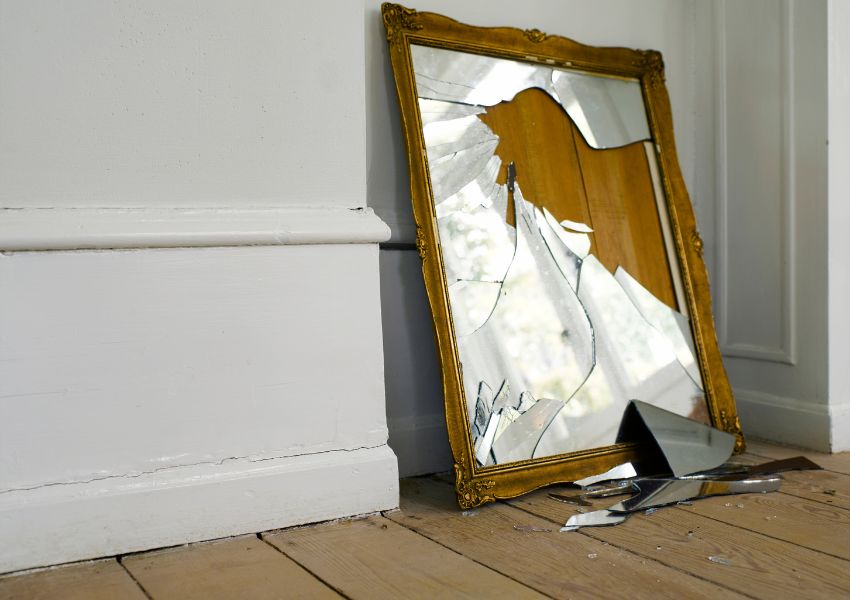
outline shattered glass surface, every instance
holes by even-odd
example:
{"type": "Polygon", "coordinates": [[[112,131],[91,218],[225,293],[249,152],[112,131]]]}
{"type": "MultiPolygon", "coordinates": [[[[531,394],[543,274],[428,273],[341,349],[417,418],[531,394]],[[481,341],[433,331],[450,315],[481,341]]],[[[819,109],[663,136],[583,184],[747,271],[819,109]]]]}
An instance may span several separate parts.
{"type": "Polygon", "coordinates": [[[621,267],[613,276],[590,252],[592,230],[586,223],[557,219],[542,206],[543,199],[523,198],[520,173],[515,186],[496,183],[503,162],[495,153],[500,138],[479,118],[491,107],[529,88],[541,88],[565,109],[592,148],[611,148],[650,138],[639,81],[590,75],[575,71],[414,45],[411,50],[437,225],[477,464],[494,465],[614,444],[623,409],[633,397],[685,416],[698,413],[705,400],[687,318],[657,299],[621,267]],[[515,227],[506,221],[511,198],[515,227]]]}
{"type": "MultiPolygon", "coordinates": [[[[428,117],[423,116],[423,125],[434,120],[435,100],[444,104],[443,110],[448,111],[447,105],[481,108],[512,100],[516,94],[527,89],[538,88],[550,95],[569,114],[589,146],[599,149],[619,147],[638,141],[651,139],[639,80],[592,75],[578,71],[417,45],[411,45],[411,52],[416,80],[417,94],[421,102],[428,102],[428,117]]],[[[455,114],[462,115],[464,111],[458,110],[455,114]]]]}

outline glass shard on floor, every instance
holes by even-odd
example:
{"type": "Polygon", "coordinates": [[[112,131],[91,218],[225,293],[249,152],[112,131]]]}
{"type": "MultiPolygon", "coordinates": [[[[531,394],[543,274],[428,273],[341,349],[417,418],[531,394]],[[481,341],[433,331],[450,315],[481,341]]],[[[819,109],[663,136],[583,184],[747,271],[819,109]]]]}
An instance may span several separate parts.
{"type": "Polygon", "coordinates": [[[616,513],[630,513],[656,507],[661,507],[685,501],[713,496],[752,493],[765,493],[779,490],[782,478],[776,477],[769,478],[735,481],[702,480],[680,479],[641,479],[635,482],[639,491],[635,496],[611,506],[607,510],[616,513]]]}

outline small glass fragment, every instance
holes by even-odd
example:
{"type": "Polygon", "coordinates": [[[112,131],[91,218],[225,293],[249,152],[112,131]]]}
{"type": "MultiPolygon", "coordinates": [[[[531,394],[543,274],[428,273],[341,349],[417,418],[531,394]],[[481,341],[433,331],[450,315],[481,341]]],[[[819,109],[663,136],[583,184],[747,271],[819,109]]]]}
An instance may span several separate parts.
{"type": "Polygon", "coordinates": [[[618,525],[627,519],[628,514],[614,514],[607,510],[599,510],[593,512],[582,514],[578,514],[571,516],[565,525],[560,531],[573,531],[581,527],[618,525]]]}
{"type": "Polygon", "coordinates": [[[744,508],[744,505],[740,503],[739,503],[735,505],[737,506],[736,507],[740,509],[744,508]]]}
{"type": "Polygon", "coordinates": [[[727,508],[729,508],[733,505],[729,502],[727,502],[723,505],[727,508]]]}
{"type": "Polygon", "coordinates": [[[646,510],[645,510],[643,514],[648,515],[650,515],[658,511],[660,509],[656,508],[650,508],[646,510]]]}
{"type": "Polygon", "coordinates": [[[598,554],[596,553],[590,553],[586,556],[590,559],[594,559],[598,557],[598,554]]]}
{"type": "Polygon", "coordinates": [[[581,495],[584,498],[602,498],[633,493],[639,490],[631,479],[611,482],[607,484],[599,484],[586,487],[581,495]]]}
{"type": "Polygon", "coordinates": [[[586,224],[578,222],[564,219],[558,223],[565,228],[570,229],[577,232],[586,233],[592,233],[594,230],[586,224]]]}
{"type": "Polygon", "coordinates": [[[544,528],[531,525],[524,525],[514,524],[513,529],[518,531],[525,532],[545,532],[547,533],[553,531],[548,528],[544,528]]]}
{"type": "Polygon", "coordinates": [[[586,500],[581,494],[571,495],[566,495],[553,493],[549,493],[548,496],[552,499],[557,501],[574,505],[579,506],[591,506],[591,503],[586,500]]]}
{"type": "Polygon", "coordinates": [[[462,516],[467,517],[473,516],[477,515],[478,511],[473,509],[474,510],[465,510],[462,512],[462,516]]]}
{"type": "Polygon", "coordinates": [[[605,472],[597,475],[587,477],[583,479],[577,480],[573,483],[582,487],[586,487],[599,482],[603,481],[635,477],[637,473],[632,463],[625,463],[620,465],[616,466],[605,472]]]}
{"type": "Polygon", "coordinates": [[[714,563],[729,566],[733,563],[729,559],[719,556],[715,556],[711,555],[713,556],[708,556],[708,560],[714,563]]]}
{"type": "Polygon", "coordinates": [[[661,550],[662,548],[661,544],[660,546],[659,544],[657,547],[656,545],[656,550],[661,550]]]}

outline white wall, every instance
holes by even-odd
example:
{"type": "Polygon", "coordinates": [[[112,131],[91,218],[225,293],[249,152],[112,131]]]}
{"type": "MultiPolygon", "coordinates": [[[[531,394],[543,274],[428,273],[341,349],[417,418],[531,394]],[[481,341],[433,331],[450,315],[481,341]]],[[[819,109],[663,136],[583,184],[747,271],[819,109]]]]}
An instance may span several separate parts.
{"type": "Polygon", "coordinates": [[[0,572],[253,531],[390,508],[397,504],[397,462],[386,440],[377,243],[388,238],[389,230],[366,205],[364,41],[361,4],[338,0],[315,5],[272,1],[183,3],[118,1],[58,2],[0,2],[0,415],[0,572]]]}
{"type": "Polygon", "coordinates": [[[36,2],[10,1],[0,3],[0,133],[0,205],[7,207],[210,207],[300,205],[364,206],[365,161],[362,145],[364,123],[362,62],[363,32],[357,25],[362,9],[350,2],[331,0],[321,9],[309,3],[213,0],[201,4],[168,1],[91,0],[71,6],[57,0],[36,2]]]}
{"type": "MultiPolygon", "coordinates": [[[[408,172],[396,96],[380,14],[380,2],[364,0],[366,27],[367,168],[369,204],[392,229],[391,244],[381,251],[385,360],[390,436],[390,443],[398,455],[402,474],[414,474],[451,468],[442,411],[442,392],[431,327],[431,316],[424,293],[419,258],[412,245],[416,237],[410,204],[408,172]],[[435,449],[424,456],[415,450],[425,447],[435,449]]],[[[461,3],[433,0],[415,3],[417,10],[437,12],[467,23],[484,26],[510,25],[522,28],[537,28],[588,44],[657,49],[663,53],[682,170],[692,196],[710,262],[713,246],[713,98],[710,93],[713,78],[711,9],[697,1],[657,0],[637,3],[627,0],[553,2],[536,0],[523,3],[471,1],[461,3]]]]}
{"type": "Polygon", "coordinates": [[[850,313],[847,306],[850,295],[850,175],[850,115],[847,108],[850,104],[850,4],[836,0],[829,0],[827,24],[828,30],[828,127],[829,152],[828,257],[829,289],[828,309],[829,327],[829,388],[831,423],[831,444],[833,452],[850,450],[850,401],[847,396],[850,385],[850,313]]]}
{"type": "Polygon", "coordinates": [[[715,292],[718,334],[746,434],[823,450],[830,449],[827,325],[827,90],[826,1],[756,0],[737,2],[716,2],[717,78],[717,231],[715,292]]]}

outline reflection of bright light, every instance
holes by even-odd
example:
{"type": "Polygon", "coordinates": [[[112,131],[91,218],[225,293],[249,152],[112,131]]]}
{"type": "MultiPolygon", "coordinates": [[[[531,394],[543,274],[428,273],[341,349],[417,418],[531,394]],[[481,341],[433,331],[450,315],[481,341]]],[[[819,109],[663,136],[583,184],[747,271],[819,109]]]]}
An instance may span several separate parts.
{"type": "Polygon", "coordinates": [[[573,120],[577,127],[584,137],[588,145],[594,148],[599,148],[600,146],[593,134],[593,129],[572,87],[570,78],[565,74],[558,71],[553,71],[552,78],[552,83],[555,88],[551,92],[564,108],[573,120]]]}
{"type": "Polygon", "coordinates": [[[491,105],[502,101],[509,100],[518,92],[533,86],[533,81],[540,67],[527,65],[516,62],[504,60],[497,60],[492,66],[484,77],[476,84],[475,89],[470,95],[469,100],[474,103],[491,105]],[[518,85],[518,83],[527,81],[526,85],[518,85]]]}

